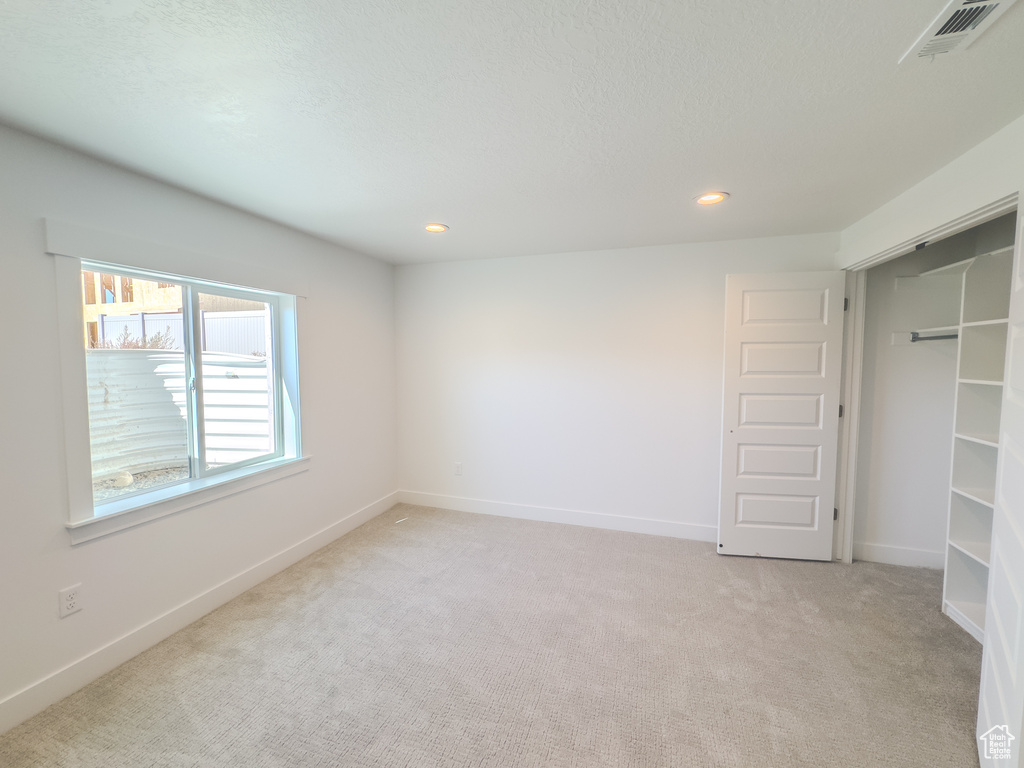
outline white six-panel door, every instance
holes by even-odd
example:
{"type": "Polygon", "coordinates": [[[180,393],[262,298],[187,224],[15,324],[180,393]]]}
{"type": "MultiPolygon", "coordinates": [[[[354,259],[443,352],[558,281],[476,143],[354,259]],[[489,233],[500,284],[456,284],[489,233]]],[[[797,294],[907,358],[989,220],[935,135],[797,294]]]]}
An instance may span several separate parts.
{"type": "Polygon", "coordinates": [[[835,492],[843,334],[845,272],[816,272],[734,275],[727,277],[722,468],[718,551],[722,554],[821,560],[832,559],[832,529],[835,492]]]}
{"type": "Polygon", "coordinates": [[[1024,219],[1018,216],[1017,246],[1012,280],[1007,351],[1000,428],[999,463],[993,523],[992,551],[987,598],[984,646],[977,732],[981,765],[1020,766],[1021,741],[1024,737],[1024,663],[1022,628],[1024,617],[1024,262],[1021,257],[1024,219]],[[1009,743],[1012,757],[993,759],[985,753],[991,745],[1009,743]]]}

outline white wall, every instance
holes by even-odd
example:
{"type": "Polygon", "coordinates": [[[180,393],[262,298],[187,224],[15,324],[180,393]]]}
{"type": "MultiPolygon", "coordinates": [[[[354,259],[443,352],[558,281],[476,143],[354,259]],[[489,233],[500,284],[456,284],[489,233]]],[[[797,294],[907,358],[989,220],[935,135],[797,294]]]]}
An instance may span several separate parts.
{"type": "Polygon", "coordinates": [[[711,540],[716,534],[719,481],[725,274],[731,273],[830,269],[837,244],[835,234],[805,236],[398,267],[396,274],[401,489],[403,499],[447,507],[711,540]],[[463,475],[455,476],[454,462],[463,462],[463,475]]]}
{"type": "MultiPolygon", "coordinates": [[[[860,435],[853,554],[855,559],[943,568],[944,556],[956,370],[957,344],[955,340],[909,344],[906,332],[929,324],[908,324],[899,320],[901,296],[896,291],[895,277],[916,274],[929,268],[921,251],[876,267],[868,273],[864,347],[860,435]],[[893,332],[899,332],[902,343],[892,344],[893,332]]],[[[958,305],[959,295],[951,298],[958,305]]]]}
{"type": "Polygon", "coordinates": [[[127,172],[7,128],[0,128],[0,286],[1,401],[0,500],[0,732],[391,504],[397,486],[395,396],[393,276],[390,266],[127,172]],[[44,254],[44,216],[238,261],[253,269],[292,270],[306,277],[310,290],[298,307],[304,450],[312,458],[310,471],[72,548],[64,525],[68,518],[60,399],[53,257],[44,254]],[[57,618],[57,590],[79,582],[83,584],[84,610],[62,621],[57,618]]]}

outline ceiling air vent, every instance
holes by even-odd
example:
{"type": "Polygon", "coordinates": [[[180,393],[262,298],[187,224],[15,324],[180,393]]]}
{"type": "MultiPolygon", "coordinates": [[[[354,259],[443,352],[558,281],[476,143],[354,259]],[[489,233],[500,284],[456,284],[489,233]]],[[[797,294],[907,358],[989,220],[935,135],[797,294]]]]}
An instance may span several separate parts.
{"type": "Polygon", "coordinates": [[[964,50],[1017,0],[952,0],[898,62],[902,63],[909,58],[929,58],[942,54],[952,53],[964,50]]]}

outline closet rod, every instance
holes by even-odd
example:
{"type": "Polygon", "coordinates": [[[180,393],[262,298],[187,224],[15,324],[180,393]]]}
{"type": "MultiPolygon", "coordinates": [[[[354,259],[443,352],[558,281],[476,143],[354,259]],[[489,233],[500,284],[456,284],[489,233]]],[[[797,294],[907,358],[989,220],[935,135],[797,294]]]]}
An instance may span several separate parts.
{"type": "Polygon", "coordinates": [[[938,340],[954,339],[958,338],[958,334],[956,333],[944,335],[928,336],[920,336],[919,332],[913,331],[911,334],[911,342],[931,341],[938,340]]]}

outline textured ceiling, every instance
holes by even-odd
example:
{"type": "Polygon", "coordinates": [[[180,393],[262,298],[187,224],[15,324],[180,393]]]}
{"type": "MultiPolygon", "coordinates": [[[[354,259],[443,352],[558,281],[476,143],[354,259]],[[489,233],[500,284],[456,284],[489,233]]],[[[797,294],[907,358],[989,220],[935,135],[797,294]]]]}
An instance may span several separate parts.
{"type": "Polygon", "coordinates": [[[355,0],[0,0],[0,120],[389,261],[405,263],[831,231],[850,224],[1024,113],[1024,4],[1018,4],[962,55],[896,65],[947,0],[861,0],[857,3],[778,0],[355,0]],[[710,188],[730,191],[731,201],[713,208],[697,208],[691,198],[710,188]],[[427,235],[422,226],[438,220],[452,227],[445,235],[427,235]]]}

